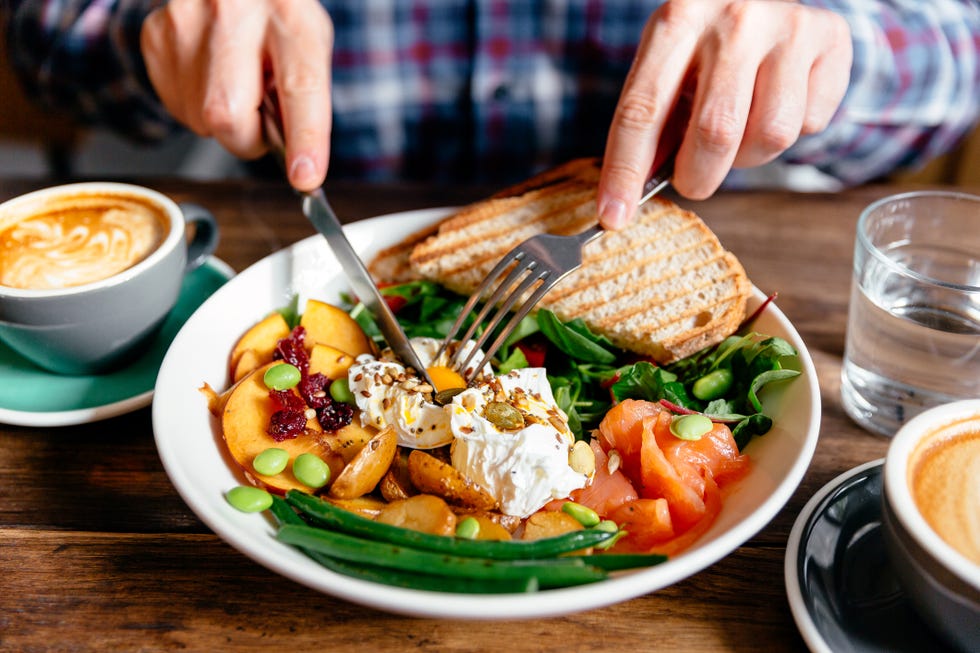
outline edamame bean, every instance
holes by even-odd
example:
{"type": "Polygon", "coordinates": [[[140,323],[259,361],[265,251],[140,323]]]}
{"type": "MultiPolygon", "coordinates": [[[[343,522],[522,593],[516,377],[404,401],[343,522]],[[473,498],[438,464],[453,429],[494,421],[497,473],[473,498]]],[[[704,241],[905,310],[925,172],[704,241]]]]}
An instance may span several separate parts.
{"type": "Polygon", "coordinates": [[[470,539],[474,539],[478,536],[480,529],[480,524],[474,517],[470,516],[459,521],[456,528],[456,536],[461,538],[470,539]]]}
{"type": "Polygon", "coordinates": [[[722,397],[731,387],[733,380],[733,374],[731,370],[727,368],[719,368],[701,377],[695,381],[692,387],[692,394],[697,398],[701,400],[708,401],[722,397]]]}
{"type": "Polygon", "coordinates": [[[584,527],[589,528],[598,525],[601,520],[599,516],[595,511],[588,507],[574,502],[569,501],[562,504],[562,511],[576,519],[584,527]]]}
{"type": "Polygon", "coordinates": [[[611,533],[617,533],[619,530],[619,528],[615,521],[609,520],[603,520],[594,526],[595,529],[611,533]]]}
{"type": "Polygon", "coordinates": [[[595,547],[598,550],[606,550],[612,548],[621,538],[627,534],[626,531],[620,530],[618,525],[614,521],[606,519],[601,521],[592,528],[592,530],[604,532],[613,534],[613,537],[603,542],[596,544],[595,547]]]}
{"type": "Polygon", "coordinates": [[[257,473],[268,476],[273,476],[283,471],[286,467],[289,459],[288,454],[284,449],[278,448],[268,448],[257,455],[253,461],[253,467],[257,473]]]}
{"type": "Polygon", "coordinates": [[[329,392],[332,399],[338,402],[355,405],[355,399],[349,387],[349,382],[347,378],[339,378],[332,381],[329,387],[329,392]]]}
{"type": "Polygon", "coordinates": [[[249,513],[256,512],[260,512],[269,508],[272,504],[272,496],[266,491],[259,488],[248,486],[237,486],[226,493],[226,499],[229,504],[240,511],[249,513]]]}
{"type": "Polygon", "coordinates": [[[301,381],[301,371],[296,367],[287,363],[280,363],[267,369],[263,376],[263,380],[266,386],[273,390],[286,390],[294,387],[301,381]]]}
{"type": "Polygon", "coordinates": [[[682,440],[694,441],[698,440],[713,429],[713,425],[710,419],[704,415],[696,414],[675,416],[672,420],[670,427],[671,433],[682,440]]]}
{"type": "Polygon", "coordinates": [[[293,475],[303,484],[315,489],[324,486],[329,481],[331,472],[329,466],[320,458],[314,454],[310,453],[302,453],[293,461],[293,475]]]}

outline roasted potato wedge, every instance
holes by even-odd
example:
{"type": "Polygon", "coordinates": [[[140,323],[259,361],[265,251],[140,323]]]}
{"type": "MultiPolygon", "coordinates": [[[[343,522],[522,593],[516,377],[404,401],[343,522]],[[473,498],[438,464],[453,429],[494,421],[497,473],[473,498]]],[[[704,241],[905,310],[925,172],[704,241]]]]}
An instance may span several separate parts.
{"type": "Polygon", "coordinates": [[[450,465],[421,450],[412,450],[408,458],[408,469],[412,483],[420,492],[433,494],[442,498],[451,504],[474,510],[494,510],[497,506],[497,501],[482,487],[469,479],[450,465]]]}
{"type": "Polygon", "coordinates": [[[383,497],[390,502],[416,495],[418,492],[412,483],[408,469],[408,450],[400,447],[389,469],[380,482],[379,489],[383,497]]]}
{"type": "Polygon", "coordinates": [[[444,500],[436,496],[428,494],[418,494],[411,497],[390,502],[384,507],[375,519],[380,522],[401,527],[438,535],[450,536],[455,534],[457,519],[455,514],[444,500]]]}
{"type": "Polygon", "coordinates": [[[521,538],[525,540],[543,539],[557,536],[583,528],[582,524],[569,514],[558,511],[540,511],[531,515],[525,522],[521,538]]]}
{"type": "Polygon", "coordinates": [[[325,434],[325,438],[329,441],[331,448],[342,457],[345,463],[350,463],[366,444],[378,434],[378,430],[370,426],[366,427],[361,425],[359,418],[356,413],[352,422],[331,434],[325,434]]]}
{"type": "Polygon", "coordinates": [[[353,499],[337,499],[326,495],[323,499],[338,507],[348,511],[373,520],[387,504],[385,501],[371,496],[364,496],[353,499]]]}
{"type": "Polygon", "coordinates": [[[481,523],[485,520],[495,524],[506,530],[509,534],[513,534],[521,525],[523,521],[521,517],[514,515],[509,515],[496,511],[472,510],[463,510],[457,509],[457,517],[461,519],[468,516],[472,516],[478,519],[481,523]]]}
{"type": "Polygon", "coordinates": [[[397,435],[391,426],[380,431],[358,451],[331,485],[329,493],[332,497],[340,499],[353,499],[369,493],[374,489],[391,465],[397,449],[397,435]]]}
{"type": "Polygon", "coordinates": [[[481,540],[512,540],[512,533],[504,527],[488,513],[480,513],[460,514],[456,516],[458,520],[468,517],[476,519],[480,526],[476,539],[481,540]]]}

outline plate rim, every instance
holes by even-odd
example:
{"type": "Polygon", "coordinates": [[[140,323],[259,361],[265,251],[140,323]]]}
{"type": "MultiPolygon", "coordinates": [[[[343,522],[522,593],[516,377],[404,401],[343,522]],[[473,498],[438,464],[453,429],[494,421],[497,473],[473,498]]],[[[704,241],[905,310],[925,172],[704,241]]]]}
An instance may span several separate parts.
{"type": "MultiPolygon", "coordinates": [[[[155,379],[150,389],[138,394],[102,404],[81,408],[45,411],[34,411],[0,407],[0,423],[16,426],[44,427],[68,426],[92,423],[129,413],[151,405],[155,387],[155,379]]],[[[224,261],[214,256],[210,256],[202,263],[201,267],[206,265],[213,268],[229,282],[235,275],[234,269],[224,261]]],[[[161,358],[161,366],[166,357],[161,358]]]]}
{"type": "MultiPolygon", "coordinates": [[[[667,574],[662,566],[613,577],[600,583],[605,590],[597,592],[595,584],[531,594],[483,595],[452,594],[385,586],[340,575],[320,567],[316,579],[304,574],[303,568],[315,563],[303,557],[306,564],[294,564],[301,553],[295,550],[278,560],[272,552],[275,542],[264,542],[261,547],[237,537],[227,519],[222,519],[216,502],[226,503],[223,496],[200,498],[193,496],[190,484],[163,432],[165,421],[163,402],[153,401],[154,435],[162,462],[175,488],[194,513],[225,542],[251,559],[285,577],[328,595],[377,609],[410,616],[477,620],[522,619],[558,616],[619,603],[673,584],[703,570],[734,551],[768,524],[783,508],[797,488],[811,461],[817,443],[822,412],[819,386],[814,363],[799,332],[775,304],[771,313],[799,350],[803,370],[807,378],[811,409],[796,459],[772,493],[744,519],[701,547],[684,554],[686,564],[670,567],[667,574]],[[317,579],[330,579],[334,584],[327,584],[317,579]],[[657,579],[653,583],[648,578],[652,573],[657,579]],[[562,601],[546,599],[557,595],[562,601]]],[[[418,229],[450,211],[451,206],[377,215],[345,226],[345,231],[356,245],[359,236],[394,218],[429,220],[414,227],[418,229]]],[[[276,257],[289,255],[321,238],[313,234],[265,257],[237,275],[235,282],[244,284],[259,266],[272,266],[276,257]]],[[[183,341],[179,332],[163,362],[158,379],[157,398],[168,396],[159,386],[169,375],[168,361],[183,341]]],[[[210,298],[196,311],[202,313],[234,288],[232,281],[210,298]]],[[[263,529],[271,536],[275,531],[267,518],[263,529]]],[[[181,330],[186,330],[195,325],[193,314],[181,330]]],[[[763,294],[755,288],[754,301],[763,301],[763,294]]]]}
{"type": "Polygon", "coordinates": [[[811,525],[818,509],[829,496],[853,479],[877,467],[883,467],[885,458],[881,457],[858,465],[842,472],[826,483],[809,499],[795,520],[788,539],[784,559],[784,582],[790,609],[797,627],[808,647],[814,653],[835,653],[824,638],[822,632],[813,619],[802,592],[802,583],[798,573],[803,534],[811,525]]]}

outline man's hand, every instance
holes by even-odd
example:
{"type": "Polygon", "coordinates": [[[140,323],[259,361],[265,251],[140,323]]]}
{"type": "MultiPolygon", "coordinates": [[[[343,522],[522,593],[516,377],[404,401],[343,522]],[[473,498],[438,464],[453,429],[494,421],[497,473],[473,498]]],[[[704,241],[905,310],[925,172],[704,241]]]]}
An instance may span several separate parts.
{"type": "Polygon", "coordinates": [[[312,190],[323,183],[329,156],[330,116],[330,64],[334,26],[317,0],[171,0],[148,15],[141,32],[141,47],[150,80],[165,107],[175,118],[203,137],[212,137],[234,154],[243,158],[256,158],[266,151],[258,108],[264,95],[267,76],[271,75],[278,93],[285,131],[287,167],[291,184],[299,190],[312,190]]]}
{"type": "Polygon", "coordinates": [[[630,220],[654,161],[660,161],[667,152],[657,152],[659,147],[679,140],[672,185],[678,193],[693,199],[705,199],[716,190],[732,167],[752,167],[771,161],[803,135],[819,132],[826,127],[847,91],[852,54],[850,32],[846,21],[835,13],[780,0],[670,0],[651,16],[646,26],[633,66],[625,83],[608,136],[598,194],[599,219],[606,228],[620,228],[630,220]],[[681,134],[664,127],[679,104],[690,116],[681,134]]]}

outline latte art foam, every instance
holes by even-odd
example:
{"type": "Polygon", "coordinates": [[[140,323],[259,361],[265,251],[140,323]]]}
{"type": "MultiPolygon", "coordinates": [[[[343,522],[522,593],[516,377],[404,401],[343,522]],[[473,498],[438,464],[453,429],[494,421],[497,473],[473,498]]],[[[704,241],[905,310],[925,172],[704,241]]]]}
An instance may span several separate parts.
{"type": "Polygon", "coordinates": [[[143,260],[156,249],[166,236],[166,218],[161,208],[141,198],[109,195],[105,196],[75,196],[53,200],[0,232],[0,285],[17,288],[42,290],[74,287],[107,278],[125,270],[143,260]]]}
{"type": "Polygon", "coordinates": [[[919,444],[910,459],[909,483],[913,498],[922,515],[936,533],[951,546],[976,564],[980,566],[980,417],[947,426],[945,430],[919,444]]]}

